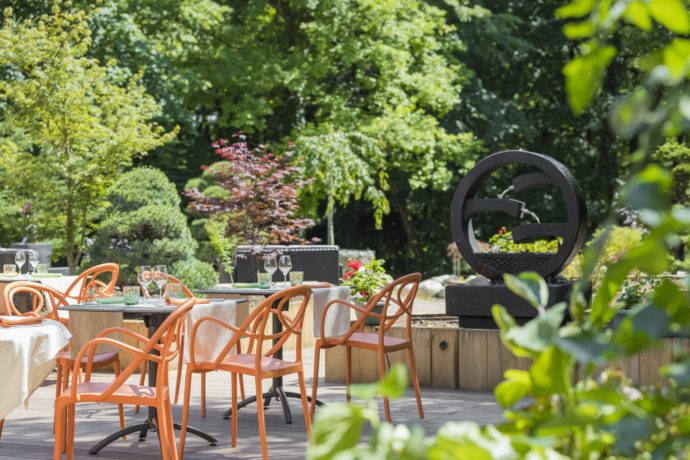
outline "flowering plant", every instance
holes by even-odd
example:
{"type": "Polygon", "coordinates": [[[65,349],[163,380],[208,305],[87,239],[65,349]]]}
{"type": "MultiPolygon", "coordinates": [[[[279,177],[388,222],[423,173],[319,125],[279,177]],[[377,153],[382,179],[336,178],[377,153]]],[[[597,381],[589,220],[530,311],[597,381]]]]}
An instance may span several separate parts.
{"type": "Polygon", "coordinates": [[[392,277],[386,273],[384,266],[385,260],[381,259],[375,259],[363,265],[361,261],[357,260],[350,260],[347,265],[349,269],[343,276],[341,281],[343,285],[351,287],[354,292],[353,299],[358,302],[366,302],[378,292],[383,286],[392,281],[392,277]]]}

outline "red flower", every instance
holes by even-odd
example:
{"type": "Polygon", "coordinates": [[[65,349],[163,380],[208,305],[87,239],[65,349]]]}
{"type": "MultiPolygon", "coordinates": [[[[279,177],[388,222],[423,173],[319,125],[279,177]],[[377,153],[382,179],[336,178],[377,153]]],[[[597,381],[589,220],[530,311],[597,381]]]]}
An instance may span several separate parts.
{"type": "Polygon", "coordinates": [[[362,265],[361,261],[357,260],[350,260],[347,265],[350,268],[354,271],[358,271],[362,266],[362,265]]]}
{"type": "Polygon", "coordinates": [[[503,235],[505,231],[505,228],[501,228],[498,230],[498,234],[500,235],[503,235]]]}
{"type": "Polygon", "coordinates": [[[352,277],[352,275],[356,272],[351,270],[352,271],[345,272],[343,276],[343,280],[346,280],[352,277]]]}

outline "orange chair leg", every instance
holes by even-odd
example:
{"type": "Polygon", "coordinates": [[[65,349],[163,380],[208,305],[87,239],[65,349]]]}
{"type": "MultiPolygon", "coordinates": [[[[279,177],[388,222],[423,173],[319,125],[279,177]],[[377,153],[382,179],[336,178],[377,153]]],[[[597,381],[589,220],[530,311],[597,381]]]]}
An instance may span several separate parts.
{"type": "Polygon", "coordinates": [[[1,438],[4,425],[4,419],[0,419],[0,438],[1,438]]]}
{"type": "Polygon", "coordinates": [[[62,384],[62,367],[58,361],[57,365],[56,366],[56,392],[55,396],[56,398],[60,395],[62,384]]]}
{"type": "Polygon", "coordinates": [[[242,374],[239,374],[239,384],[241,400],[245,400],[246,399],[245,392],[244,383],[244,379],[242,374]]]}
{"type": "MultiPolygon", "coordinates": [[[[125,429],[124,409],[122,404],[118,404],[118,412],[120,425],[120,429],[125,429]]],[[[120,362],[117,358],[113,363],[115,377],[119,376],[121,371],[120,362]]],[[[123,439],[126,439],[126,436],[123,436],[123,439]]]]}
{"type": "Polygon", "coordinates": [[[298,380],[300,389],[300,393],[305,422],[306,431],[309,438],[311,435],[311,418],[310,414],[307,400],[306,387],[304,379],[304,374],[301,370],[298,374],[298,380]]]}
{"type": "MultiPolygon", "coordinates": [[[[380,378],[383,379],[386,373],[385,358],[385,354],[381,349],[378,354],[379,354],[379,368],[380,378]]],[[[388,398],[384,398],[384,407],[386,419],[391,424],[390,406],[388,398]]]]}
{"type": "Polygon", "coordinates": [[[310,409],[310,416],[313,418],[315,411],[317,396],[319,365],[321,347],[320,343],[318,339],[315,345],[314,360],[314,371],[312,383],[312,389],[310,409]]]}
{"type": "Polygon", "coordinates": [[[73,460],[74,452],[74,445],[75,423],[75,416],[76,408],[75,404],[69,404],[67,407],[67,426],[66,449],[66,454],[67,460],[73,460]]]}
{"type": "MultiPolygon", "coordinates": [[[[184,353],[180,352],[178,356],[177,370],[176,381],[176,386],[175,390],[174,403],[178,404],[180,389],[181,385],[181,381],[183,362],[183,357],[184,353]]],[[[180,345],[182,348],[183,350],[183,345],[180,345]]]]}
{"type": "Polygon", "coordinates": [[[409,346],[408,350],[411,378],[413,387],[415,394],[419,416],[422,420],[424,418],[424,414],[422,405],[420,389],[419,385],[419,381],[416,369],[413,347],[409,346]]]}
{"type": "Polygon", "coordinates": [[[180,436],[179,451],[179,458],[182,459],[184,455],[184,448],[186,437],[186,430],[188,423],[190,400],[191,390],[192,368],[188,366],[186,370],[184,393],[184,397],[182,413],[180,436]]]}
{"type": "Polygon", "coordinates": [[[54,452],[53,456],[54,460],[60,460],[65,447],[66,404],[64,403],[64,399],[58,398],[55,403],[54,426],[54,452]]]}
{"type": "Polygon", "coordinates": [[[201,373],[201,417],[204,418],[206,417],[206,372],[202,372],[204,373],[201,373]]]}
{"type": "Polygon", "coordinates": [[[161,460],[170,460],[168,445],[169,440],[167,422],[167,417],[165,413],[165,405],[162,399],[156,402],[158,403],[156,408],[158,416],[158,436],[160,445],[161,455],[161,460]]]}
{"type": "Polygon", "coordinates": [[[257,375],[255,378],[255,389],[257,397],[257,415],[261,448],[263,460],[268,460],[268,456],[266,436],[265,422],[264,415],[264,409],[263,405],[259,399],[263,393],[261,380],[257,375]]]}
{"type": "Polygon", "coordinates": [[[168,395],[165,402],[165,413],[168,431],[168,443],[170,454],[171,460],[179,460],[175,439],[174,430],[174,424],[172,416],[172,412],[170,400],[168,395]]]}
{"type": "MultiPolygon", "coordinates": [[[[237,426],[237,387],[238,373],[231,373],[231,392],[232,396],[231,403],[231,425],[231,446],[236,448],[237,426]]],[[[257,401],[257,404],[261,404],[261,403],[257,401]]],[[[242,376],[239,377],[242,379],[242,376]]]]}
{"type": "Polygon", "coordinates": [[[351,401],[350,389],[351,381],[351,347],[346,345],[346,373],[345,377],[346,389],[346,399],[348,402],[351,401]]]}
{"type": "MultiPolygon", "coordinates": [[[[139,382],[139,385],[142,386],[145,384],[146,373],[147,369],[147,361],[143,359],[142,366],[139,382]]],[[[135,408],[135,412],[137,415],[140,411],[140,405],[136,405],[135,408]]]]}

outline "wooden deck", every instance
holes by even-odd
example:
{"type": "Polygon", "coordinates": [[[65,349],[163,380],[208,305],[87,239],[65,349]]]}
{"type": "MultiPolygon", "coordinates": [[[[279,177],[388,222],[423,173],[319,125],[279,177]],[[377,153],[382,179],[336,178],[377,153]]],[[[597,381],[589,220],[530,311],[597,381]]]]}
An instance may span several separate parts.
{"type": "MultiPolygon", "coordinates": [[[[199,382],[197,377],[193,382],[190,424],[207,432],[220,440],[214,448],[195,436],[188,436],[185,459],[210,459],[232,458],[249,459],[260,458],[256,412],[253,405],[239,411],[238,444],[234,449],[230,445],[230,420],[224,420],[221,414],[229,407],[230,399],[229,373],[212,373],[207,378],[207,417],[203,420],[199,414],[199,382]]],[[[423,389],[422,394],[426,419],[418,419],[414,397],[411,391],[402,399],[392,402],[392,415],[394,423],[419,424],[429,433],[434,432],[447,421],[469,420],[483,424],[501,421],[501,411],[491,394],[423,389]]],[[[0,443],[0,460],[29,459],[47,459],[52,457],[52,424],[55,374],[53,374],[32,396],[28,410],[19,407],[7,418],[0,443]]],[[[110,405],[82,404],[77,406],[75,457],[79,459],[160,459],[156,435],[149,434],[148,441],[140,442],[136,436],[112,444],[95,457],[88,454],[88,450],[93,444],[118,429],[116,406],[110,405]]],[[[306,451],[306,437],[302,412],[298,400],[290,399],[294,423],[285,425],[279,403],[273,402],[266,412],[269,457],[277,459],[303,459],[306,451]]],[[[323,383],[323,368],[319,388],[319,398],[325,402],[343,401],[345,392],[343,385],[331,385],[323,383]]],[[[143,418],[143,413],[136,415],[131,407],[126,410],[127,423],[139,423],[143,418]]],[[[297,392],[296,378],[286,378],[285,385],[287,390],[297,392]]],[[[307,376],[312,375],[311,354],[305,350],[307,376]]],[[[182,408],[174,405],[174,419],[179,421],[182,408]]],[[[248,394],[252,394],[253,383],[248,378],[245,382],[248,394]]],[[[311,378],[307,378],[308,392],[311,387],[311,378]]],[[[265,381],[264,388],[269,386],[271,382],[265,381]]],[[[104,375],[97,378],[109,378],[104,375]]]]}

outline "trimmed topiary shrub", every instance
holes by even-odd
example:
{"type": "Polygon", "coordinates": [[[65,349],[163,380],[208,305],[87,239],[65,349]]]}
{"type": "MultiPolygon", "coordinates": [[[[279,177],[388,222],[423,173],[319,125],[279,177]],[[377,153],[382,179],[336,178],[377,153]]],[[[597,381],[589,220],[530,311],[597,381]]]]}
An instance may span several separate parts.
{"type": "Polygon", "coordinates": [[[107,198],[110,206],[99,226],[95,239],[89,249],[89,265],[113,261],[121,266],[119,283],[124,284],[136,284],[136,275],[135,268],[141,265],[165,264],[168,268],[169,273],[179,278],[193,290],[213,286],[217,281],[217,275],[211,265],[197,260],[194,256],[197,245],[191,234],[186,218],[180,208],[180,199],[174,185],[161,170],[147,167],[140,167],[127,172],[108,189],[107,198]]]}

